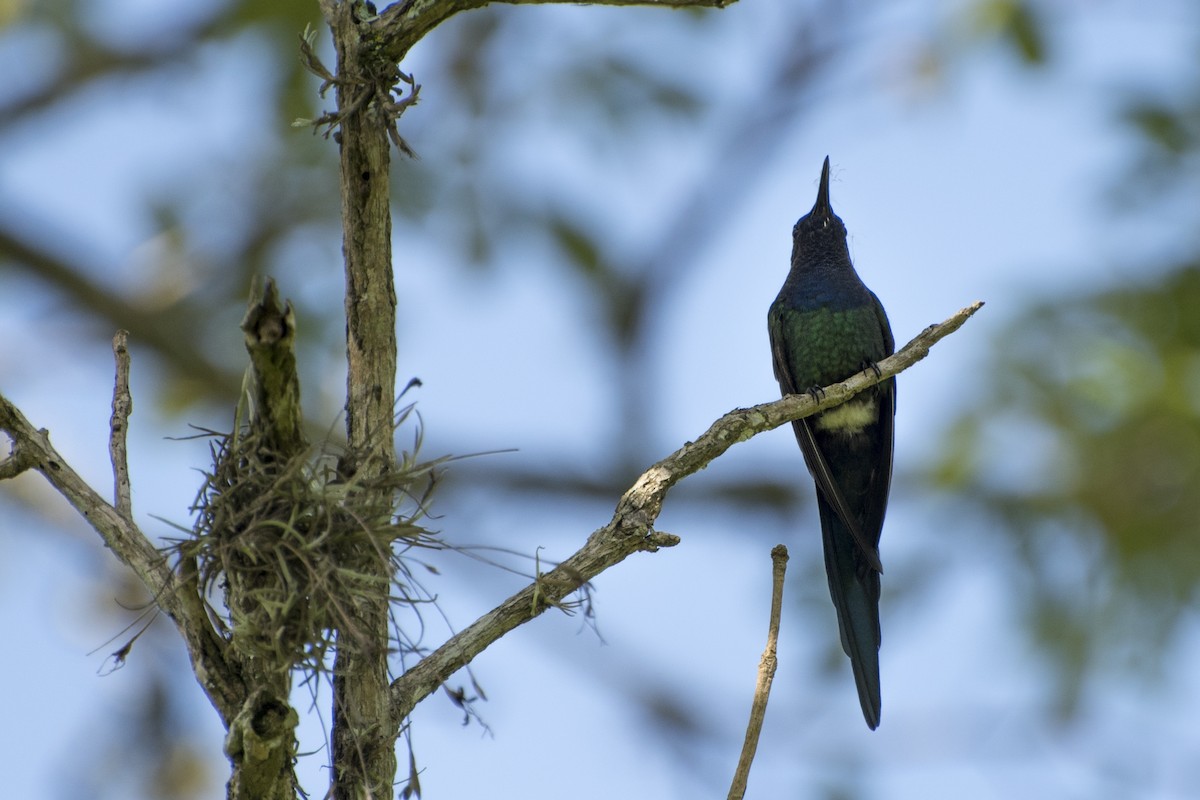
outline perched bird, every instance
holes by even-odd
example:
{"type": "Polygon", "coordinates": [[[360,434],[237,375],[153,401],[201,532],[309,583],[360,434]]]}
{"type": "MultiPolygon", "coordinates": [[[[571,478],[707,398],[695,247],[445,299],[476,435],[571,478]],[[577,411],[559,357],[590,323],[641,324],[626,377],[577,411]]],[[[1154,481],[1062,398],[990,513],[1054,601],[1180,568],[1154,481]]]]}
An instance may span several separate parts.
{"type": "MultiPolygon", "coordinates": [[[[892,470],[895,381],[891,378],[833,408],[792,423],[808,469],[815,481],[827,576],[838,619],[843,649],[850,658],[864,716],[869,727],[874,730],[880,722],[881,702],[878,655],[881,639],[878,609],[881,567],[878,546],[888,498],[892,470]]],[[[815,206],[794,225],[791,269],[767,316],[775,374],[784,395],[812,392],[866,369],[894,352],[894,339],[881,301],[862,283],[849,258],[844,224],[831,208],[829,197],[829,157],[825,158],[815,206]]]]}

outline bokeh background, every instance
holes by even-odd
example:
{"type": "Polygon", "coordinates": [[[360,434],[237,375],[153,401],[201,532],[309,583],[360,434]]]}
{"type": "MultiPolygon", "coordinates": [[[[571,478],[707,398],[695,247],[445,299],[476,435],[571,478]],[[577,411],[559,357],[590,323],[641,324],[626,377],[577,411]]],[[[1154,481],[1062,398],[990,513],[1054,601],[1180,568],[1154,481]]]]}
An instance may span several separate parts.
{"type": "MultiPolygon", "coordinates": [[[[460,552],[433,553],[427,585],[445,615],[426,609],[422,643],[433,646],[523,585],[534,561],[573,553],[637,474],[729,409],[775,398],[764,315],[787,271],[791,224],[811,207],[822,157],[833,158],[833,204],[848,225],[857,270],[887,305],[898,342],[978,298],[987,308],[900,380],[895,485],[884,540],[883,726],[873,734],[863,724],[826,589],[810,481],[788,430],[743,443],[671,494],[659,525],[684,540],[673,550],[633,557],[594,582],[594,618],[549,614],[497,643],[473,665],[486,696],[471,719],[441,694],[424,702],[410,735],[425,797],[724,797],[740,744],[767,620],[771,545],[784,541],[792,553],[778,676],[749,790],[752,798],[1190,798],[1200,785],[1200,638],[1196,618],[1200,551],[1200,6],[1190,2],[744,0],[721,12],[501,5],[456,16],[421,43],[403,65],[424,88],[400,126],[419,160],[397,160],[393,172],[401,383],[416,376],[426,456],[512,451],[454,462],[436,498],[437,528],[460,552]]],[[[344,387],[336,145],[291,122],[331,108],[297,60],[299,34],[321,20],[314,1],[4,0],[0,16],[0,387],[99,490],[112,486],[106,450],[114,330],[131,330],[135,408],[130,442],[136,518],[157,537],[185,525],[208,453],[189,425],[228,429],[245,362],[238,325],[252,275],[272,274],[298,309],[305,408],[314,429],[337,429],[344,387]]],[[[117,671],[108,657],[146,599],[90,530],[33,474],[0,486],[0,612],[8,643],[1,665],[7,722],[0,729],[9,797],[193,798],[223,796],[222,732],[168,623],[155,622],[117,671]]],[[[328,690],[301,688],[304,784],[314,798],[324,794],[328,690]]]]}

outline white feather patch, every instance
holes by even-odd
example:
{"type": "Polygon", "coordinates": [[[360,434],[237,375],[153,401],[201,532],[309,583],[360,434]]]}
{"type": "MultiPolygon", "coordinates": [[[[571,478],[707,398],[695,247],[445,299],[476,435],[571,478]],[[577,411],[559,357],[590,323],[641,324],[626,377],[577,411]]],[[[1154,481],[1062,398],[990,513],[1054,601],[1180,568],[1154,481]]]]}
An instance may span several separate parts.
{"type": "Polygon", "coordinates": [[[824,431],[851,434],[861,433],[866,426],[875,423],[878,415],[877,400],[856,398],[817,416],[815,420],[815,427],[824,431]]]}

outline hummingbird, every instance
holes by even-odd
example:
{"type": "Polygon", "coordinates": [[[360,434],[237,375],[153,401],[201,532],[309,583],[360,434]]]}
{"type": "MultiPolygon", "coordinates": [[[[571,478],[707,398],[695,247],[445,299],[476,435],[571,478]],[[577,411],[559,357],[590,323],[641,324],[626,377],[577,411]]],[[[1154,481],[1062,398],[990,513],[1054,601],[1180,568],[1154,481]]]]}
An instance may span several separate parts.
{"type": "MultiPolygon", "coordinates": [[[[881,641],[879,614],[881,564],[878,547],[888,499],[893,461],[893,426],[896,396],[895,379],[889,379],[826,411],[793,422],[793,428],[808,469],[815,481],[827,579],[837,614],[842,648],[850,659],[864,717],[872,731],[880,724],[881,702],[878,652],[881,641]]],[[[768,312],[768,326],[775,374],[783,394],[820,393],[820,388],[845,379],[894,353],[894,339],[883,305],[858,277],[849,255],[844,223],[832,210],[829,195],[829,157],[825,157],[816,201],[811,211],[794,224],[790,272],[768,312]]]]}

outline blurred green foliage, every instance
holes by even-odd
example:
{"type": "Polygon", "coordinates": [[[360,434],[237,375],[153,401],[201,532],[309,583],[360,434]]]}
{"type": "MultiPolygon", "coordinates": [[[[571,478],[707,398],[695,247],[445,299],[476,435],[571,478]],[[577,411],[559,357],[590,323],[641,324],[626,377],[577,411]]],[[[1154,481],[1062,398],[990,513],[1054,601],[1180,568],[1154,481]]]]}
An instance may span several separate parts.
{"type": "Polygon", "coordinates": [[[970,7],[967,16],[970,27],[975,35],[983,40],[996,39],[1008,45],[1017,56],[1029,65],[1039,65],[1047,61],[1047,33],[1038,4],[1024,0],[983,0],[970,7]]]}
{"type": "Polygon", "coordinates": [[[1200,584],[1200,264],[1190,263],[1167,269],[1157,280],[1035,306],[1017,318],[995,343],[993,357],[982,368],[989,379],[983,399],[953,425],[942,459],[930,473],[935,483],[992,518],[992,529],[1010,541],[1019,567],[1015,597],[1042,652],[1056,658],[1063,686],[1062,711],[1071,712],[1090,671],[1126,667],[1147,678],[1159,675],[1172,638],[1196,615],[1200,584]],[[1018,446],[1010,436],[1013,429],[1025,430],[1018,446]]]}
{"type": "Polygon", "coordinates": [[[1192,202],[1200,177],[1200,62],[1191,71],[1173,87],[1124,86],[1112,95],[1113,120],[1132,134],[1131,154],[1123,175],[1113,179],[1119,211],[1184,217],[1172,241],[1142,241],[1143,261],[1126,265],[1118,274],[1141,276],[1137,280],[1091,288],[1071,297],[1036,300],[995,338],[980,400],[949,427],[940,457],[926,473],[932,484],[953,493],[967,514],[981,513],[993,523],[988,527],[1012,546],[1025,629],[1059,675],[1058,711],[1067,717],[1079,711],[1087,681],[1110,669],[1160,687],[1175,645],[1200,613],[1200,274],[1199,206],[1192,202]],[[1022,430],[1021,445],[1013,445],[1013,430],[1022,430]]]}

